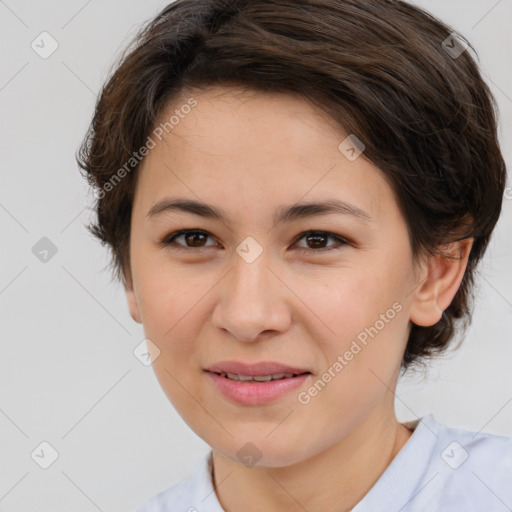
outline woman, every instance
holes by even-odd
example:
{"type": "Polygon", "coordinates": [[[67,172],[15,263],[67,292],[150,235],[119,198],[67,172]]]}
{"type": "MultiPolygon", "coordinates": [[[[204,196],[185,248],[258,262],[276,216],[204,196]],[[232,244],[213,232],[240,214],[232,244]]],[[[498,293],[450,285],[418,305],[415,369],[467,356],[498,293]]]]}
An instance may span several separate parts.
{"type": "Polygon", "coordinates": [[[431,414],[407,424],[397,422],[393,397],[400,371],[424,363],[448,347],[460,325],[470,321],[470,297],[476,265],[481,260],[500,214],[507,173],[498,142],[493,99],[469,53],[468,43],[442,22],[407,2],[374,0],[265,1],[177,0],[148,23],[103,89],[78,161],[97,192],[97,222],[89,229],[112,250],[112,268],[124,286],[132,318],[144,326],[149,360],[166,395],[187,424],[213,448],[190,476],[151,499],[140,511],[335,511],[506,510],[512,506],[512,438],[441,426],[431,414]]]}

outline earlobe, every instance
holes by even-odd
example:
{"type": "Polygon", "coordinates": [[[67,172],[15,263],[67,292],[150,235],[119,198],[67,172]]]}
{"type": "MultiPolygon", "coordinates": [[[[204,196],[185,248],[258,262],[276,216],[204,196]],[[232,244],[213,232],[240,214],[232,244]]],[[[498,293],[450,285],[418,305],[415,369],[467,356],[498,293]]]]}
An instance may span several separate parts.
{"type": "Polygon", "coordinates": [[[136,322],[142,324],[142,320],[138,303],[137,298],[135,294],[133,284],[131,280],[132,279],[128,279],[124,286],[125,290],[125,293],[127,300],[131,317],[136,322]]]}
{"type": "Polygon", "coordinates": [[[410,321],[417,325],[428,327],[436,324],[441,318],[443,313],[450,305],[461,284],[467,265],[469,256],[474,239],[470,238],[448,245],[445,253],[446,257],[440,255],[431,257],[423,274],[421,282],[416,291],[410,312],[410,321]]]}
{"type": "Polygon", "coordinates": [[[125,290],[126,295],[128,303],[130,314],[134,321],[138,323],[142,324],[142,322],[139,307],[133,290],[125,290]]]}

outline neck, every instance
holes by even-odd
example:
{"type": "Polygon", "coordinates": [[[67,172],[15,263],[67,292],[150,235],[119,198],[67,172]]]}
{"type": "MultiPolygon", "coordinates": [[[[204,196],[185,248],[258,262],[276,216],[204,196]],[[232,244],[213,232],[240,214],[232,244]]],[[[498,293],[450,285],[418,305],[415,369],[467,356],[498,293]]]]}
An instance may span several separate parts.
{"type": "Polygon", "coordinates": [[[258,512],[262,510],[273,512],[285,510],[292,512],[315,511],[325,511],[348,512],[359,502],[375,483],[413,433],[397,421],[394,412],[386,417],[371,415],[349,435],[334,445],[312,457],[284,467],[247,467],[225,457],[218,452],[213,451],[213,476],[218,499],[224,509],[231,511],[258,512]]]}

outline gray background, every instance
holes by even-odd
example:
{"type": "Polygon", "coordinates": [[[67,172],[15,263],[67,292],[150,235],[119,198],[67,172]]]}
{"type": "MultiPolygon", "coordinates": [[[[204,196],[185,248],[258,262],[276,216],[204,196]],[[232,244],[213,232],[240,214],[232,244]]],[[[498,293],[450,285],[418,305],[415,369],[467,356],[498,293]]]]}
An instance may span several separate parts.
{"type": "MultiPolygon", "coordinates": [[[[0,72],[1,150],[0,222],[1,226],[0,295],[1,354],[0,365],[0,512],[119,511],[132,509],[185,476],[208,447],[184,423],[166,399],[150,367],[143,366],[131,353],[144,337],[142,327],[130,319],[122,288],[111,283],[106,269],[107,253],[87,232],[92,196],[78,170],[73,156],[90,122],[97,93],[116,58],[142,22],[154,16],[167,1],[55,0],[48,2],[0,0],[1,68],[0,72]],[[45,440],[57,450],[59,457],[46,471],[36,464],[30,454],[45,440]],[[60,46],[48,59],[42,59],[30,46],[42,31],[48,31],[60,46]],[[31,250],[45,236],[58,248],[56,254],[43,264],[31,250]]],[[[512,436],[512,389],[510,367],[512,356],[512,272],[509,259],[512,252],[512,188],[508,189],[501,219],[481,269],[474,322],[461,349],[437,361],[426,376],[412,374],[400,381],[396,402],[399,420],[411,420],[432,412],[439,423],[512,436]]],[[[511,163],[512,109],[511,32],[512,0],[426,0],[418,3],[452,24],[475,44],[485,73],[501,109],[501,140],[508,167],[511,163]]]]}

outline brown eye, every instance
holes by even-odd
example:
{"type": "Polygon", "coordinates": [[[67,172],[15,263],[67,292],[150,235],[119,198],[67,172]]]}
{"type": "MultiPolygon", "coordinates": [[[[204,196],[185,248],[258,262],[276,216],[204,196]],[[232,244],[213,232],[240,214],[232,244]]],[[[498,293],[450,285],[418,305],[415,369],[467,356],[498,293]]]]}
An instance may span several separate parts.
{"type": "Polygon", "coordinates": [[[306,252],[323,252],[334,249],[339,248],[341,246],[348,245],[347,241],[335,234],[323,231],[309,231],[302,234],[299,239],[300,240],[304,239],[307,245],[305,249],[302,246],[300,249],[306,252]],[[329,239],[338,241],[338,244],[333,245],[325,247],[326,243],[329,239]]]}
{"type": "Polygon", "coordinates": [[[170,245],[176,243],[176,244],[185,248],[197,248],[208,247],[204,242],[211,236],[207,233],[202,231],[196,230],[184,230],[172,234],[164,239],[162,242],[163,245],[170,245]],[[175,241],[182,239],[184,243],[175,241]]]}

